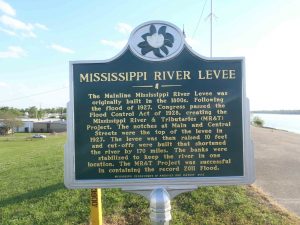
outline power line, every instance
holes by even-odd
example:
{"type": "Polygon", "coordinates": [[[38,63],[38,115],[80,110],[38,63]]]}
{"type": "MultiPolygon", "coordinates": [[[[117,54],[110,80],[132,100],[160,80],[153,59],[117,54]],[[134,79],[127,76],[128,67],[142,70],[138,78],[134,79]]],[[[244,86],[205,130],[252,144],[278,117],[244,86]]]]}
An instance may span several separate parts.
{"type": "Polygon", "coordinates": [[[14,101],[22,99],[31,97],[40,95],[44,95],[44,94],[56,92],[67,88],[69,87],[62,87],[64,88],[55,89],[43,92],[41,92],[30,95],[19,97],[14,98],[5,100],[1,100],[0,103],[14,101]]]}
{"type": "Polygon", "coordinates": [[[202,10],[201,14],[198,21],[195,29],[193,33],[192,37],[193,39],[195,35],[200,23],[202,19],[203,14],[207,1],[208,0],[205,0],[202,10]]]}

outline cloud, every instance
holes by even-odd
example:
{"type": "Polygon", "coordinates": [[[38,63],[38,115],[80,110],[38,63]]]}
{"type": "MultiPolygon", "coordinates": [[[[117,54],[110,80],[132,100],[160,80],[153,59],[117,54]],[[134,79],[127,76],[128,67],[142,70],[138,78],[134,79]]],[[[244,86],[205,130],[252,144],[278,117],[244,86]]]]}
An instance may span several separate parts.
{"type": "Polygon", "coordinates": [[[17,31],[21,32],[18,34],[21,35],[23,37],[36,38],[36,34],[33,32],[34,28],[35,28],[33,24],[23,22],[23,21],[17,19],[6,15],[2,15],[0,18],[0,23],[1,23],[8,28],[5,33],[9,35],[13,34],[13,33],[17,34],[16,31],[17,31]]]}
{"type": "Polygon", "coordinates": [[[115,27],[115,29],[119,32],[123,34],[129,34],[133,29],[129,24],[123,23],[118,23],[115,27]]]}
{"type": "Polygon", "coordinates": [[[30,31],[28,32],[23,32],[21,33],[22,37],[33,38],[37,38],[37,36],[34,32],[30,31]]]}
{"type": "Polygon", "coordinates": [[[23,57],[27,55],[25,50],[22,48],[18,46],[9,46],[7,51],[0,51],[0,58],[18,58],[23,57]]]}
{"type": "Polygon", "coordinates": [[[2,28],[3,27],[0,27],[0,31],[8,35],[12,36],[16,36],[17,35],[16,32],[2,28]]]}
{"type": "Polygon", "coordinates": [[[11,36],[16,36],[16,35],[28,38],[36,38],[37,36],[34,31],[36,29],[44,30],[48,30],[48,27],[43,24],[39,23],[32,24],[30,23],[26,23],[18,19],[6,15],[2,15],[1,17],[0,15],[0,23],[6,27],[8,29],[1,28],[0,26],[0,31],[1,31],[11,36]]]}
{"type": "MultiPolygon", "coordinates": [[[[123,48],[124,48],[125,44],[126,46],[127,40],[109,40],[104,39],[100,40],[100,42],[102,45],[112,47],[119,50],[123,48]]],[[[119,22],[115,27],[116,30],[121,33],[124,34],[128,35],[133,29],[129,24],[119,22]]]]}
{"type": "Polygon", "coordinates": [[[34,26],[39,29],[45,30],[49,30],[47,26],[43,24],[37,23],[35,23],[34,26]]]}
{"type": "Polygon", "coordinates": [[[16,10],[3,0],[0,0],[0,9],[4,14],[0,16],[0,24],[7,28],[0,27],[0,31],[8,35],[13,36],[20,36],[30,38],[35,38],[38,36],[34,33],[34,29],[48,30],[48,28],[45,24],[37,23],[33,24],[24,22],[14,17],[15,15],[16,17],[16,10]]]}
{"type": "Polygon", "coordinates": [[[2,0],[0,0],[0,11],[1,11],[5,14],[12,16],[15,16],[16,14],[16,10],[11,6],[9,4],[2,0]]]}
{"type": "Polygon", "coordinates": [[[5,82],[4,82],[0,82],[0,88],[7,88],[11,86],[7,83],[5,82]]]}
{"type": "Polygon", "coordinates": [[[53,44],[50,46],[49,47],[59,52],[64,53],[72,54],[76,52],[75,51],[69,48],[67,48],[57,44],[53,44]]]}
{"type": "Polygon", "coordinates": [[[106,40],[103,39],[99,42],[103,45],[112,47],[117,49],[121,49],[126,45],[127,41],[125,40],[118,41],[114,41],[106,40]]]}
{"type": "Polygon", "coordinates": [[[25,23],[20,20],[17,19],[6,15],[2,15],[0,18],[0,22],[4,25],[12,29],[19,30],[27,31],[31,31],[35,28],[34,27],[33,25],[29,23],[25,23]]]}

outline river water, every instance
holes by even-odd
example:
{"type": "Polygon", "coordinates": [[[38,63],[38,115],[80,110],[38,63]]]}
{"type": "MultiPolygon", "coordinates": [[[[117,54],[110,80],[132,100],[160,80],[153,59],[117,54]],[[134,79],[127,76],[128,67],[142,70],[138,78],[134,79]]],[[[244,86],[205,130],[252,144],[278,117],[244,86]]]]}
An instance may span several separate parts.
{"type": "Polygon", "coordinates": [[[288,131],[300,134],[300,115],[284,114],[273,114],[255,113],[251,113],[251,121],[253,117],[257,116],[260,118],[264,121],[264,126],[288,131]]]}

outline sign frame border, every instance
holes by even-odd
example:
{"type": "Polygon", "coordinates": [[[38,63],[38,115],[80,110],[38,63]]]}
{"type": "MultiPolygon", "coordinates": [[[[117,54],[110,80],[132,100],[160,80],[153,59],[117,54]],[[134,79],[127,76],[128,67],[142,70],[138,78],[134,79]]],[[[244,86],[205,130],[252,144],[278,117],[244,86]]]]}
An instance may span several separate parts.
{"type": "MultiPolygon", "coordinates": [[[[124,52],[130,50],[131,52],[130,43],[131,39],[130,38],[125,47],[115,56],[109,59],[103,60],[89,60],[69,61],[69,78],[70,86],[69,88],[70,100],[67,105],[67,142],[64,148],[64,182],[66,187],[71,189],[82,188],[136,188],[153,189],[159,186],[171,189],[175,189],[179,187],[204,186],[229,185],[236,185],[249,184],[253,183],[255,179],[254,160],[254,152],[250,132],[250,111],[248,98],[246,98],[245,78],[245,57],[206,57],[195,52],[186,42],[183,38],[183,47],[185,46],[191,53],[204,60],[208,61],[240,60],[242,64],[242,110],[243,144],[243,158],[244,176],[233,176],[211,177],[188,177],[166,178],[147,178],[125,179],[108,179],[86,180],[76,180],[75,175],[75,154],[74,103],[73,65],[87,63],[105,63],[110,62],[120,57],[124,52]]],[[[170,22],[160,21],[150,21],[146,23],[164,23],[170,25],[170,22]]],[[[141,26],[146,24],[144,22],[141,26]]],[[[176,26],[171,24],[173,27],[176,26]]]]}

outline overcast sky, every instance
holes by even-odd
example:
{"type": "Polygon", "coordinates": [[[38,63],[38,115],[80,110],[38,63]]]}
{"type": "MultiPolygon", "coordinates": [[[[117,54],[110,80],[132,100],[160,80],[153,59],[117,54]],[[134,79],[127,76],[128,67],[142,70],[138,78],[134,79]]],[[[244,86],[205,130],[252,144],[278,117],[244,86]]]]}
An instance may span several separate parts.
{"type": "MultiPolygon", "coordinates": [[[[0,0],[0,106],[23,107],[35,106],[44,108],[49,107],[65,106],[68,99],[68,92],[69,60],[98,60],[112,58],[125,46],[132,29],[147,21],[154,20],[162,20],[170,22],[181,28],[184,26],[188,41],[195,51],[204,56],[209,56],[209,26],[210,0],[169,1],[165,0],[140,1],[136,0],[88,1],[78,0],[74,1],[48,0],[40,1],[0,0]]],[[[251,109],[300,109],[300,74],[299,70],[300,34],[300,0],[263,0],[246,0],[242,1],[230,0],[214,0],[213,5],[214,16],[213,27],[213,56],[218,57],[244,56],[246,60],[247,94],[250,99],[251,109]]]]}

